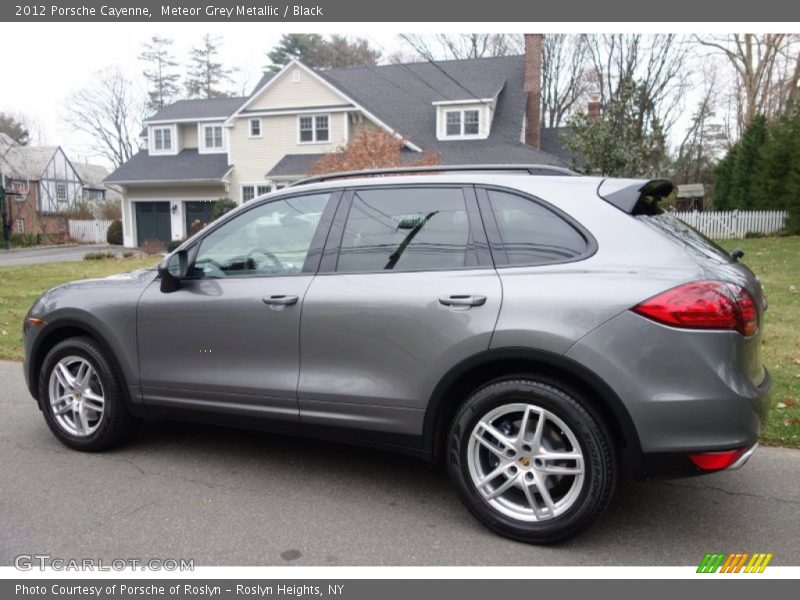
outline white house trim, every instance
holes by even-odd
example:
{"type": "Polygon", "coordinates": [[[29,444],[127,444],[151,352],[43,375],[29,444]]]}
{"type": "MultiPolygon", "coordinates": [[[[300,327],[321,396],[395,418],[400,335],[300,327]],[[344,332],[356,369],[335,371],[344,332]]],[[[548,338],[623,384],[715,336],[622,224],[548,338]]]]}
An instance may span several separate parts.
{"type": "Polygon", "coordinates": [[[448,100],[436,101],[432,102],[432,106],[458,105],[465,104],[474,104],[483,103],[488,104],[493,103],[496,97],[494,98],[473,99],[457,100],[448,100]]]}
{"type": "Polygon", "coordinates": [[[422,152],[421,148],[409,141],[404,139],[402,135],[354,100],[298,60],[294,59],[288,63],[273,77],[256,92],[226,120],[226,124],[232,124],[234,119],[240,117],[242,111],[271,87],[274,83],[285,75],[291,67],[298,67],[330,90],[344,99],[345,101],[350,103],[376,124],[384,129],[397,139],[403,140],[406,146],[416,152],[422,152]]]}
{"type": "MultiPolygon", "coordinates": [[[[239,118],[258,118],[274,116],[283,116],[299,114],[308,114],[331,113],[348,112],[353,111],[356,107],[349,105],[344,105],[340,107],[313,107],[289,109],[271,109],[261,110],[244,113],[239,118]]],[[[232,127],[232,124],[228,124],[226,120],[226,127],[232,127]]]]}
{"type": "Polygon", "coordinates": [[[222,121],[213,121],[211,122],[202,122],[197,124],[198,147],[197,148],[199,154],[222,154],[227,153],[229,144],[228,141],[228,129],[224,126],[222,121]],[[222,147],[212,147],[210,148],[205,145],[205,129],[208,127],[218,127],[221,129],[222,141],[222,147]]]}
{"type": "Polygon", "coordinates": [[[207,122],[219,121],[221,122],[227,119],[227,115],[221,115],[216,117],[190,118],[160,119],[162,120],[148,120],[143,122],[144,126],[169,124],[178,123],[184,123],[207,122]]]}
{"type": "Polygon", "coordinates": [[[148,126],[148,151],[151,156],[158,156],[177,155],[179,151],[178,129],[177,124],[171,123],[173,124],[157,125],[152,125],[148,126]],[[156,139],[155,130],[170,130],[171,148],[167,150],[155,148],[156,139]]]}

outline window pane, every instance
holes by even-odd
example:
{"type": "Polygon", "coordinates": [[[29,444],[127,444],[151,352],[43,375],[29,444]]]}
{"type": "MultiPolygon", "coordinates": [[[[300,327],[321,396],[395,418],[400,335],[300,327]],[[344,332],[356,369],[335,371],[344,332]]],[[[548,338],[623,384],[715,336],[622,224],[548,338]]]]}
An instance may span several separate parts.
{"type": "Polygon", "coordinates": [[[477,135],[479,132],[479,111],[476,110],[464,111],[464,135],[477,135]]]}
{"type": "Polygon", "coordinates": [[[167,150],[171,149],[171,129],[168,128],[163,130],[163,149],[167,150]]]}
{"type": "Polygon", "coordinates": [[[313,141],[313,117],[302,117],[299,119],[300,129],[300,141],[304,142],[308,142],[313,141]]]}
{"type": "Polygon", "coordinates": [[[163,142],[162,131],[158,129],[154,130],[155,141],[154,145],[155,149],[159,150],[163,149],[163,142]]]}
{"type": "Polygon", "coordinates": [[[344,232],[337,270],[348,272],[370,272],[386,270],[445,270],[461,268],[468,264],[468,258],[474,258],[474,250],[471,245],[469,224],[464,197],[460,189],[428,189],[406,188],[402,189],[362,190],[355,193],[344,232]]]}
{"type": "Polygon", "coordinates": [[[572,259],[584,253],[587,247],[586,240],[578,231],[556,214],[537,203],[522,197],[505,192],[489,191],[488,193],[509,263],[515,265],[543,264],[572,259]]]}
{"type": "Polygon", "coordinates": [[[316,116],[316,141],[327,141],[329,138],[329,120],[327,116],[316,116]]]}
{"type": "Polygon", "coordinates": [[[461,135],[461,113],[456,111],[446,113],[446,133],[448,136],[457,135],[461,135]]]}
{"type": "Polygon", "coordinates": [[[208,148],[213,147],[214,143],[213,134],[213,127],[207,127],[204,129],[205,133],[205,146],[208,148]]]}
{"type": "Polygon", "coordinates": [[[254,186],[242,186],[242,198],[243,202],[251,201],[255,196],[254,190],[254,186]]]}
{"type": "Polygon", "coordinates": [[[250,122],[250,131],[252,136],[261,136],[261,121],[258,119],[252,119],[250,122]]]}
{"type": "Polygon", "coordinates": [[[222,130],[222,126],[217,126],[213,128],[214,138],[214,147],[219,148],[223,148],[223,143],[222,136],[223,138],[222,130]]]}
{"type": "Polygon", "coordinates": [[[256,191],[258,196],[260,196],[268,193],[271,191],[269,185],[258,185],[256,191]]]}
{"type": "Polygon", "coordinates": [[[202,241],[192,273],[196,276],[209,277],[221,277],[279,275],[301,272],[309,247],[330,194],[325,193],[298,197],[268,203],[241,214],[214,231],[202,241]]]}

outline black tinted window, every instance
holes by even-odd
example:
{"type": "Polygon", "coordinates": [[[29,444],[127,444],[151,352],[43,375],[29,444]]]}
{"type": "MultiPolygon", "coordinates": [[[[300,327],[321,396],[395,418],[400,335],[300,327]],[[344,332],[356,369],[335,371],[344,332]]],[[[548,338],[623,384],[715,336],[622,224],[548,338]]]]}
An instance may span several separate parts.
{"type": "Polygon", "coordinates": [[[461,268],[475,263],[474,250],[471,245],[469,221],[463,194],[460,189],[438,188],[434,189],[398,188],[396,189],[356,190],[345,226],[337,270],[347,272],[368,272],[386,270],[444,270],[461,268]]]}
{"type": "Polygon", "coordinates": [[[533,201],[510,193],[490,190],[488,193],[505,251],[510,265],[524,265],[552,263],[572,259],[584,253],[586,249],[586,240],[578,231],[558,215],[533,201]]]}

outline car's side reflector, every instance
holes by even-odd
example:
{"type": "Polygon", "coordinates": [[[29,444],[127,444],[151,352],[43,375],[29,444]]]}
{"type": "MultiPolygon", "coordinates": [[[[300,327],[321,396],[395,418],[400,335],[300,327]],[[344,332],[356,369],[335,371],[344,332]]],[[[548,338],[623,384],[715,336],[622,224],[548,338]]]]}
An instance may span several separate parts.
{"type": "Polygon", "coordinates": [[[688,456],[692,463],[699,468],[706,471],[713,471],[725,469],[733,465],[745,453],[746,448],[717,452],[710,452],[690,453],[688,456]]]}

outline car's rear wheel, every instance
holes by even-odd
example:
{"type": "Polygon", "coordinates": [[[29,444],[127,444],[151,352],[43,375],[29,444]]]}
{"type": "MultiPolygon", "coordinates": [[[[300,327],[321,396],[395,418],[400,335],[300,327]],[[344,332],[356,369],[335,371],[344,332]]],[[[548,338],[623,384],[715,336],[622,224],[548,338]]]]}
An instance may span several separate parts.
{"type": "Polygon", "coordinates": [[[124,391],[112,363],[103,348],[92,339],[80,337],[61,341],[50,350],[44,359],[39,378],[39,392],[40,404],[47,423],[54,435],[63,443],[73,449],[87,451],[99,451],[121,443],[135,430],[137,420],[130,413],[125,403],[124,391]]]}
{"type": "Polygon", "coordinates": [[[450,474],[468,508],[487,527],[507,537],[531,543],[548,543],[571,537],[590,525],[606,509],[615,488],[617,473],[617,460],[606,430],[601,421],[576,394],[536,379],[515,378],[496,381],[479,389],[468,398],[454,420],[450,431],[448,458],[450,474]]]}

